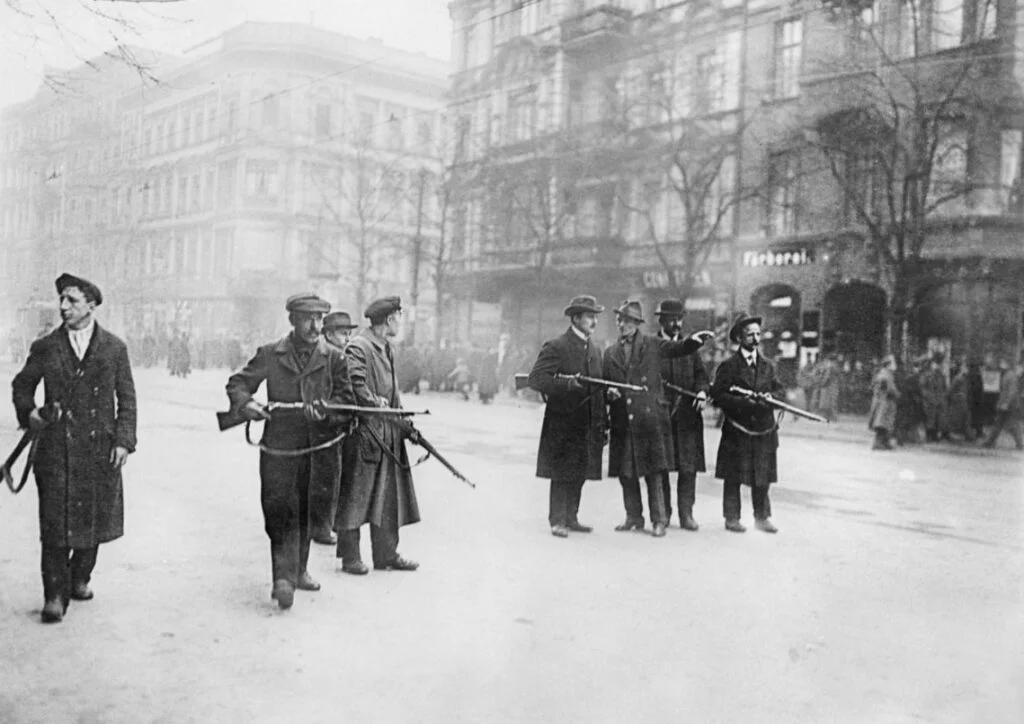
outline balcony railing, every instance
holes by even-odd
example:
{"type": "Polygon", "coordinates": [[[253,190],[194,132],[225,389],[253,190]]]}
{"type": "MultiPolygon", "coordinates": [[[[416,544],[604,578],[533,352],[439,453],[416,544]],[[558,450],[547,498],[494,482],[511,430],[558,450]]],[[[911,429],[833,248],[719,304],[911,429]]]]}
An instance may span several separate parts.
{"type": "Polygon", "coordinates": [[[577,46],[587,45],[591,43],[623,38],[629,33],[632,13],[628,10],[608,4],[604,4],[586,10],[563,20],[561,24],[562,41],[564,45],[577,46]]]}

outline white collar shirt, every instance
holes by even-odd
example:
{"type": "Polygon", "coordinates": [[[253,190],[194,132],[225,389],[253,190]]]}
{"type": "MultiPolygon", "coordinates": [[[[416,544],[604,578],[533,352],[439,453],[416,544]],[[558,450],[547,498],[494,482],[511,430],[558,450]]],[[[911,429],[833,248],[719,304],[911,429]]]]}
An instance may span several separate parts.
{"type": "Polygon", "coordinates": [[[84,357],[87,351],[95,329],[95,320],[90,320],[89,324],[84,328],[80,330],[67,329],[69,337],[69,340],[77,358],[81,361],[84,357]]]}
{"type": "Polygon", "coordinates": [[[755,366],[757,361],[757,350],[752,350],[748,351],[742,348],[740,349],[742,356],[743,354],[744,359],[748,366],[755,366]]]}

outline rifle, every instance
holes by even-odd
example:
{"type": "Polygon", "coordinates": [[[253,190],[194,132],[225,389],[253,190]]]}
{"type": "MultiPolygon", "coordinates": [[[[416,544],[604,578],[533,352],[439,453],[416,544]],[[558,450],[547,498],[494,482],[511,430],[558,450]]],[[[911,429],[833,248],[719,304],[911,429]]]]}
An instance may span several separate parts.
{"type": "MultiPolygon", "coordinates": [[[[38,432],[27,428],[11,453],[0,467],[0,475],[13,494],[20,493],[27,481],[34,462],[38,440],[38,432]],[[14,465],[26,448],[29,448],[26,464],[19,483],[15,485],[11,470],[14,465]]],[[[43,419],[52,424],[62,416],[61,406],[59,402],[52,402],[41,408],[40,415],[43,419]]]]}
{"type": "MultiPolygon", "coordinates": [[[[336,403],[323,403],[317,407],[323,410],[341,412],[350,412],[362,414],[380,414],[385,415],[408,416],[430,414],[430,410],[408,410],[396,408],[376,407],[367,407],[336,403]]],[[[229,411],[216,413],[220,431],[227,430],[247,422],[246,418],[235,412],[229,411]]],[[[302,410],[306,403],[300,402],[269,402],[263,407],[269,413],[275,410],[290,410],[295,411],[302,410]]]]}
{"type": "MultiPolygon", "coordinates": [[[[616,389],[639,392],[647,392],[649,387],[616,382],[608,380],[586,376],[578,373],[579,374],[554,374],[555,379],[560,379],[564,380],[573,379],[580,383],[588,383],[616,389]]],[[[528,379],[529,375],[525,373],[518,373],[514,375],[515,383],[515,389],[518,391],[528,388],[528,379]]]]}
{"type": "Polygon", "coordinates": [[[789,412],[799,417],[819,422],[828,423],[828,419],[776,399],[768,393],[754,391],[733,385],[729,387],[729,392],[740,395],[752,400],[763,402],[773,408],[789,412]]]}
{"type": "Polygon", "coordinates": [[[696,393],[674,384],[664,381],[663,382],[666,388],[695,400],[702,399],[708,399],[706,398],[700,398],[696,393]]]}
{"type": "Polygon", "coordinates": [[[469,485],[470,487],[475,489],[475,484],[468,479],[457,469],[427,440],[423,436],[417,428],[413,427],[414,434],[410,439],[425,450],[429,456],[432,456],[445,467],[449,470],[453,476],[469,485]]]}

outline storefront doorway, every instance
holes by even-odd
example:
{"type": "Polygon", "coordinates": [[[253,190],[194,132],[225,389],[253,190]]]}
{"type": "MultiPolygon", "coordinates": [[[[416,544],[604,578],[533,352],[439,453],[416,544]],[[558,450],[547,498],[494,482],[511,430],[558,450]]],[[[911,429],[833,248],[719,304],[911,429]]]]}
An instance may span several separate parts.
{"type": "Polygon", "coordinates": [[[885,351],[885,323],[886,295],[879,287],[861,282],[849,282],[834,286],[826,294],[823,307],[822,332],[822,353],[836,353],[846,361],[868,364],[882,356],[885,351]]]}
{"type": "Polygon", "coordinates": [[[783,383],[788,387],[796,387],[796,375],[799,363],[799,351],[801,308],[801,297],[797,290],[787,285],[779,284],[771,284],[760,288],[751,296],[751,310],[754,315],[762,317],[762,348],[765,355],[775,359],[778,373],[783,383]]]}

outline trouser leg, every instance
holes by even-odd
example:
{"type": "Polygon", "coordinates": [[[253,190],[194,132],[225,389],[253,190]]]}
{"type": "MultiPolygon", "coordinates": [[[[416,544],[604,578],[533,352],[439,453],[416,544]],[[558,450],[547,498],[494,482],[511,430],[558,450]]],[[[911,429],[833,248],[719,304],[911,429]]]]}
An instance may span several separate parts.
{"type": "Polygon", "coordinates": [[[994,447],[1002,431],[1008,420],[1008,414],[1004,411],[1000,411],[996,414],[992,429],[984,444],[989,447],[994,447]]]}
{"type": "Polygon", "coordinates": [[[383,567],[393,560],[398,556],[397,550],[399,539],[397,488],[397,481],[392,477],[387,480],[381,525],[371,525],[371,543],[373,560],[375,567],[383,567]]]}
{"type": "Polygon", "coordinates": [[[98,546],[89,548],[78,548],[73,550],[70,561],[70,581],[72,586],[79,584],[89,584],[92,572],[96,564],[98,553],[98,546]]]}
{"type": "MultiPolygon", "coordinates": [[[[677,489],[679,516],[681,520],[692,516],[693,508],[695,501],[696,472],[681,472],[678,474],[677,489]]],[[[671,512],[669,511],[668,518],[671,519],[671,512]]]]}
{"type": "Polygon", "coordinates": [[[338,531],[337,557],[342,559],[344,563],[350,563],[361,561],[360,540],[361,540],[360,531],[357,527],[356,529],[338,531]]]}
{"type": "Polygon", "coordinates": [[[664,498],[662,477],[661,473],[657,473],[645,476],[648,496],[648,503],[651,521],[655,525],[659,524],[668,526],[668,518],[664,498]]]}
{"type": "Polygon", "coordinates": [[[582,489],[585,482],[583,479],[569,482],[568,494],[566,504],[566,518],[569,523],[578,523],[578,515],[581,502],[582,489]]]}
{"type": "Polygon", "coordinates": [[[627,521],[636,523],[643,525],[644,521],[643,508],[638,478],[620,476],[619,480],[622,488],[624,506],[626,514],[627,521]]]}
{"type": "Polygon", "coordinates": [[[46,600],[62,599],[66,601],[69,597],[70,587],[69,564],[69,549],[64,546],[55,546],[43,544],[41,554],[41,568],[44,592],[44,596],[46,600]]]}
{"type": "Polygon", "coordinates": [[[308,455],[301,458],[280,458],[261,453],[261,500],[265,523],[265,529],[271,544],[272,572],[273,580],[286,580],[297,586],[298,577],[304,565],[302,539],[306,541],[306,556],[308,556],[308,486],[309,468],[308,455]]]}
{"type": "Polygon", "coordinates": [[[741,503],[740,490],[741,486],[739,482],[734,480],[726,479],[723,482],[723,516],[727,521],[732,520],[738,521],[741,516],[741,503]]]}
{"type": "Polygon", "coordinates": [[[309,523],[313,535],[324,535],[332,531],[340,484],[340,452],[337,446],[312,453],[309,493],[309,523]]]}
{"type": "Polygon", "coordinates": [[[1008,426],[1015,443],[1016,448],[1020,449],[1024,448],[1024,440],[1022,440],[1021,425],[1021,419],[1015,415],[1009,419],[1008,426]]]}
{"type": "Polygon", "coordinates": [[[549,525],[553,527],[556,526],[566,526],[568,522],[567,512],[570,481],[560,480],[551,480],[549,492],[549,525]]]}
{"type": "MultiPolygon", "coordinates": [[[[672,501],[670,477],[671,473],[668,471],[664,471],[658,474],[661,481],[662,493],[662,499],[664,503],[666,519],[671,520],[672,512],[672,501]]],[[[682,508],[682,504],[680,500],[680,508],[682,508]]]]}
{"type": "Polygon", "coordinates": [[[311,505],[312,466],[310,456],[304,456],[305,463],[300,467],[296,483],[298,503],[298,559],[297,564],[299,573],[305,572],[307,567],[313,530],[311,523],[312,514],[311,505]]]}
{"type": "Polygon", "coordinates": [[[765,520],[771,517],[771,508],[769,494],[770,485],[759,486],[751,486],[751,497],[754,510],[754,515],[756,520],[765,520]]]}

